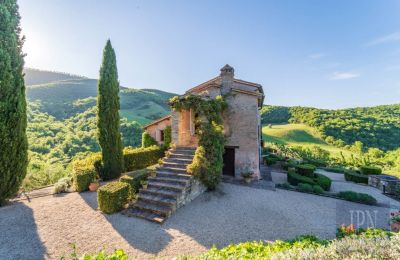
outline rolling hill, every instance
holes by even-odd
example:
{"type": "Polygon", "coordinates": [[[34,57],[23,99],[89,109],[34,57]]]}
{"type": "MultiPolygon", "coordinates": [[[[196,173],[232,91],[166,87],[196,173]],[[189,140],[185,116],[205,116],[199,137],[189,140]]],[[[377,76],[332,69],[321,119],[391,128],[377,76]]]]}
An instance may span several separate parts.
{"type": "MultiPolygon", "coordinates": [[[[39,105],[39,110],[52,116],[59,120],[63,120],[74,116],[85,111],[96,104],[97,88],[97,80],[64,73],[53,72],[30,69],[25,69],[25,78],[27,86],[27,95],[28,101],[33,102],[39,105]]],[[[145,124],[153,120],[164,116],[170,112],[169,108],[165,102],[175,94],[153,89],[137,89],[121,87],[120,95],[121,109],[121,117],[125,117],[130,121],[136,121],[141,124],[145,124]]]]}

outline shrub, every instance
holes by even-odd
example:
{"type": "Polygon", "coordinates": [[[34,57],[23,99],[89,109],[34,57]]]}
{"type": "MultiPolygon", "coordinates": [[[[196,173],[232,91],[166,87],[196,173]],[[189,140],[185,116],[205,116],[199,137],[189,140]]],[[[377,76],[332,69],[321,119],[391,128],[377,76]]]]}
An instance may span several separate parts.
{"type": "Polygon", "coordinates": [[[61,193],[67,191],[70,186],[71,186],[72,182],[72,178],[70,177],[64,177],[60,179],[54,185],[53,189],[53,193],[57,193],[55,194],[61,193]]]}
{"type": "Polygon", "coordinates": [[[346,170],[345,168],[341,167],[323,167],[324,170],[330,172],[340,173],[344,173],[346,170]]]}
{"type": "Polygon", "coordinates": [[[290,184],[296,186],[300,184],[301,183],[306,183],[312,185],[316,184],[315,183],[313,179],[305,176],[303,176],[297,173],[289,171],[287,175],[287,179],[290,184]]]}
{"type": "Polygon", "coordinates": [[[313,187],[312,185],[313,192],[317,194],[322,194],[324,193],[324,189],[320,186],[318,185],[314,185],[313,187]]]}
{"type": "Polygon", "coordinates": [[[313,191],[313,186],[307,183],[299,183],[297,188],[298,188],[299,191],[303,192],[307,192],[312,193],[313,191]]]}
{"type": "Polygon", "coordinates": [[[171,126],[167,126],[164,130],[164,145],[163,143],[164,149],[168,149],[170,145],[172,140],[171,131],[171,126]]]}
{"type": "Polygon", "coordinates": [[[331,180],[327,177],[323,175],[319,174],[315,174],[315,178],[306,177],[308,176],[303,176],[297,173],[293,172],[288,172],[287,177],[288,175],[288,182],[292,185],[296,186],[300,184],[301,183],[306,183],[312,185],[317,185],[321,186],[324,190],[328,191],[330,188],[331,184],[331,180]]]}
{"type": "Polygon", "coordinates": [[[297,171],[300,175],[308,177],[314,177],[314,172],[316,168],[314,165],[308,164],[304,164],[296,166],[297,171]]]}
{"type": "Polygon", "coordinates": [[[307,159],[304,161],[308,164],[314,165],[316,167],[323,167],[327,166],[327,162],[322,160],[316,159],[307,159]]]}
{"type": "Polygon", "coordinates": [[[289,168],[293,168],[297,166],[298,164],[298,162],[294,160],[289,160],[283,164],[282,167],[283,169],[287,171],[289,168]]]}
{"type": "Polygon", "coordinates": [[[330,178],[321,174],[315,174],[316,178],[315,177],[316,184],[317,184],[322,187],[325,191],[329,191],[331,186],[332,181],[331,180],[330,178]]]}
{"type": "Polygon", "coordinates": [[[129,184],[122,182],[111,182],[99,188],[97,194],[98,204],[101,211],[108,214],[114,213],[120,211],[123,207],[128,201],[129,195],[129,184]]]}
{"type": "Polygon", "coordinates": [[[142,135],[142,148],[145,148],[153,146],[158,144],[157,142],[148,132],[144,131],[142,135]]]}
{"type": "Polygon", "coordinates": [[[124,149],[124,160],[126,171],[132,171],[134,170],[146,168],[146,167],[157,163],[159,159],[163,157],[164,155],[164,150],[160,147],[155,145],[145,148],[136,148],[128,147],[124,149]]]}
{"type": "Polygon", "coordinates": [[[95,168],[92,162],[87,160],[76,160],[78,161],[74,161],[73,166],[72,176],[73,182],[73,188],[78,192],[86,191],[87,190],[89,185],[92,181],[96,179],[97,175],[96,169],[95,168]]]}
{"type": "Polygon", "coordinates": [[[132,198],[134,194],[138,192],[141,186],[141,181],[146,180],[149,174],[149,171],[137,171],[132,174],[128,175],[125,175],[120,177],[120,181],[128,184],[129,186],[130,199],[131,198],[132,198]]]}
{"type": "Polygon", "coordinates": [[[359,193],[351,191],[345,191],[337,193],[339,194],[336,195],[341,198],[349,201],[362,203],[364,204],[373,205],[377,204],[377,202],[375,198],[370,195],[363,193],[359,193]]]}
{"type": "Polygon", "coordinates": [[[269,165],[274,165],[278,160],[277,158],[265,157],[264,156],[264,160],[266,164],[266,165],[271,166],[269,165]]]}
{"type": "Polygon", "coordinates": [[[366,175],[377,175],[382,174],[382,169],[378,167],[372,166],[361,166],[360,169],[361,174],[366,175]]]}
{"type": "Polygon", "coordinates": [[[351,181],[357,183],[361,183],[368,184],[368,177],[367,175],[359,174],[358,173],[347,170],[344,173],[345,180],[347,181],[351,181]]]}

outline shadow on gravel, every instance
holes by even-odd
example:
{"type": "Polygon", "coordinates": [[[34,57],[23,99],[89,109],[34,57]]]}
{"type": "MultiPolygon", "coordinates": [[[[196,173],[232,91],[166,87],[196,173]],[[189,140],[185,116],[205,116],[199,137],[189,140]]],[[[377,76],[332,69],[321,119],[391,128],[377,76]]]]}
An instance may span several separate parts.
{"type": "Polygon", "coordinates": [[[37,232],[37,228],[33,214],[32,209],[28,207],[25,204],[17,202],[13,205],[0,208],[0,259],[44,259],[46,256],[46,249],[41,241],[37,232]]]}

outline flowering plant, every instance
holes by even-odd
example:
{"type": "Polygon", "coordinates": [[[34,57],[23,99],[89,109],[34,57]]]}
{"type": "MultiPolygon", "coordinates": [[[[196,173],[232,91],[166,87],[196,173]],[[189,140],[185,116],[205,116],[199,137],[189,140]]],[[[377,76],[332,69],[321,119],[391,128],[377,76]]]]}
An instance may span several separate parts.
{"type": "Polygon", "coordinates": [[[342,224],[337,230],[336,238],[342,238],[348,236],[353,235],[357,233],[357,231],[354,225],[352,224],[351,224],[347,226],[344,224],[342,224]]]}

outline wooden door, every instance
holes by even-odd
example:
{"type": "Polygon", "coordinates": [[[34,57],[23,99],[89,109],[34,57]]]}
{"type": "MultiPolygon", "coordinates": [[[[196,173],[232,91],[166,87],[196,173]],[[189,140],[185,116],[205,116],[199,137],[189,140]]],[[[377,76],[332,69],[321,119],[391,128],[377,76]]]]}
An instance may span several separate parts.
{"type": "Polygon", "coordinates": [[[223,165],[224,163],[223,170],[223,175],[231,176],[234,177],[235,175],[235,148],[230,148],[226,147],[225,150],[223,157],[223,165]]]}

